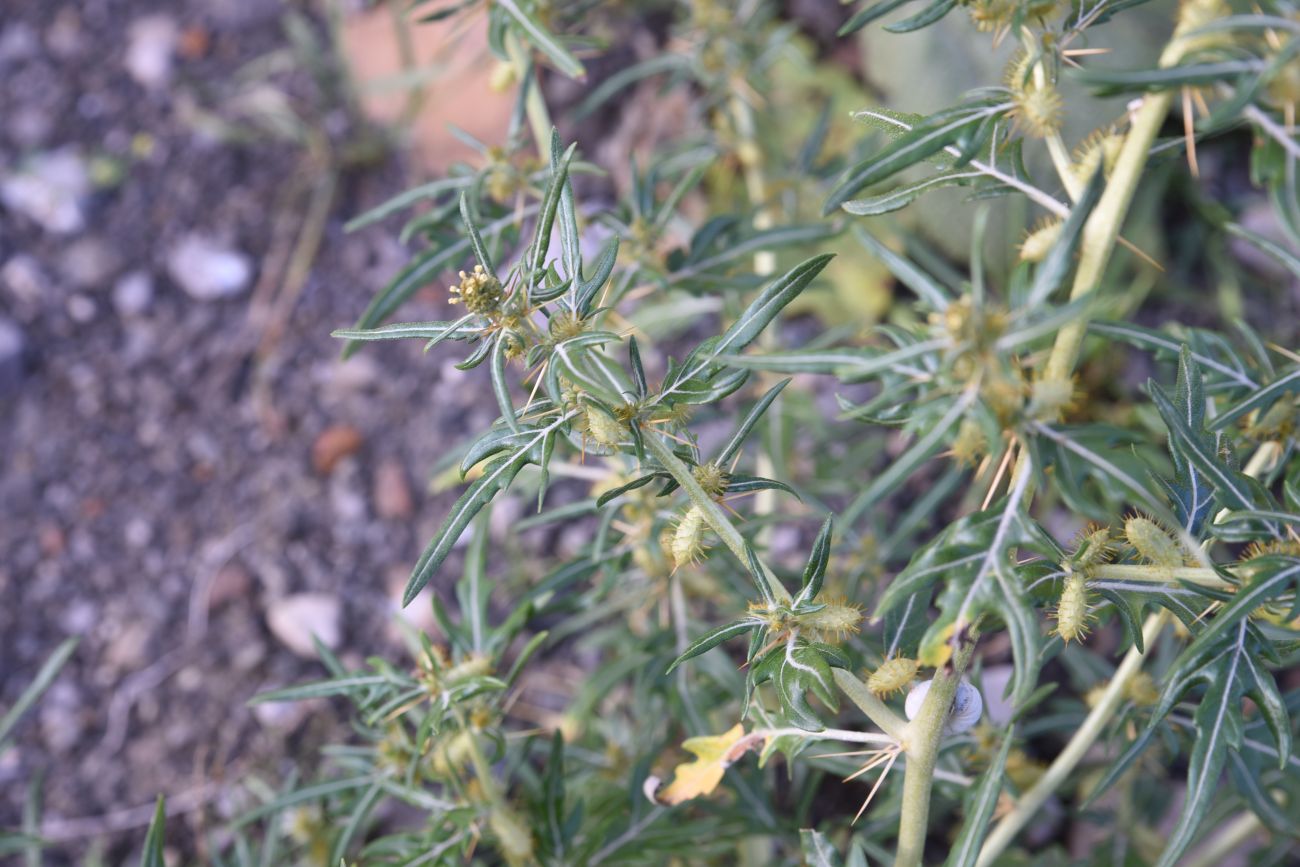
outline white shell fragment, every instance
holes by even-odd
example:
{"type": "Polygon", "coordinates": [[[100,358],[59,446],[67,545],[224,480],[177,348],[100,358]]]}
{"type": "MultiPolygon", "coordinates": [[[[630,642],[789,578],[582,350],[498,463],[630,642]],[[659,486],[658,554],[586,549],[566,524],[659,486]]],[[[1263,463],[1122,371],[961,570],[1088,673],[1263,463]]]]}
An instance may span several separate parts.
{"type": "MultiPolygon", "coordinates": [[[[944,729],[945,734],[956,734],[969,730],[979,721],[983,710],[983,700],[979,690],[964,680],[958,686],[948,720],[944,729]]],[[[913,719],[919,712],[933,681],[928,680],[916,684],[912,687],[905,701],[905,712],[908,719],[913,719]]]]}

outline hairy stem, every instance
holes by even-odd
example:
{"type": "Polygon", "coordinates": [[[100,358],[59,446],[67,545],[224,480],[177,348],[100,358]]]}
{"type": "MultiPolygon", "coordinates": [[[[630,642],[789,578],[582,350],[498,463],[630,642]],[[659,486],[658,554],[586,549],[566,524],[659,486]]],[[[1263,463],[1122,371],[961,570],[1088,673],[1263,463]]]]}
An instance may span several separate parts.
{"type": "Polygon", "coordinates": [[[923,862],[924,847],[927,834],[932,784],[943,732],[961,676],[959,668],[954,664],[939,669],[917,715],[908,725],[904,741],[907,756],[895,867],[919,867],[923,862]]]}
{"type": "MultiPolygon", "coordinates": [[[[747,545],[743,537],[730,521],[715,500],[707,494],[696,480],[689,467],[673,453],[670,447],[656,435],[651,434],[643,438],[647,449],[687,494],[694,505],[700,509],[706,522],[744,566],[748,567],[749,559],[746,549],[747,545]]],[[[790,601],[790,595],[768,566],[756,556],[764,580],[775,598],[781,601],[790,601]]]]}
{"type": "Polygon", "coordinates": [[[847,670],[837,668],[832,670],[833,677],[842,692],[877,726],[896,741],[902,742],[908,729],[908,723],[866,687],[864,683],[847,670]]]}

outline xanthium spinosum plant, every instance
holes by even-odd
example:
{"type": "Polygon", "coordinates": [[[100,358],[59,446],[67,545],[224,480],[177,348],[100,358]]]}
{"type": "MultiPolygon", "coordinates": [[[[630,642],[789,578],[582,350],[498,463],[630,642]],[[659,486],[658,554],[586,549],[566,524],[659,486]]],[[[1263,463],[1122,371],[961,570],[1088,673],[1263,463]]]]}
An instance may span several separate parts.
{"type": "MultiPolygon", "coordinates": [[[[1050,797],[1103,825],[1117,846],[1094,862],[1207,863],[1264,830],[1263,858],[1286,859],[1300,803],[1291,748],[1296,700],[1276,679],[1293,661],[1300,602],[1300,462],[1295,461],[1300,357],[1237,320],[1229,330],[1135,324],[1141,285],[1177,281],[1144,246],[1159,238],[1129,216],[1170,173],[1195,181],[1202,151],[1233,135],[1283,234],[1300,240],[1295,109],[1300,97],[1300,14],[1286,1],[1240,9],[1212,0],[1164,8],[1165,47],[1135,70],[1106,64],[1107,35],[1139,4],[936,0],[884,29],[897,33],[927,27],[963,7],[969,33],[1007,56],[1003,78],[928,116],[875,106],[855,111],[862,140],[836,139],[830,111],[811,117],[802,143],[780,135],[788,64],[808,62],[807,49],[767,3],[680,5],[668,50],[601,81],[574,111],[588,116],[651,79],[692,94],[698,129],[627,170],[629,190],[614,206],[577,197],[600,170],[552,130],[541,74],[582,77],[611,9],[499,1],[488,8],[492,46],[519,97],[507,143],[356,221],[362,226],[420,200],[427,207],[404,231],[426,247],[341,337],[350,343],[407,338],[465,346],[462,370],[486,366],[500,419],[458,453],[466,487],[414,567],[404,600],[431,584],[467,529],[473,534],[453,601],[435,586],[439,639],[413,638],[414,666],[346,671],[326,655],[331,678],[264,697],[350,696],[370,747],[338,754],[333,778],[268,800],[248,820],[293,812],[296,838],[361,863],[741,863],[807,862],[987,865],[1012,855],[1050,797]],[[773,323],[832,273],[832,254],[849,251],[885,270],[912,294],[874,331],[837,327],[797,348],[783,348],[773,323]],[[538,511],[517,527],[580,520],[590,540],[543,576],[489,558],[487,514],[503,491],[525,492],[538,511]],[[964,273],[888,218],[942,187],[971,198],[972,245],[964,273]],[[413,290],[457,266],[455,321],[385,323],[413,290]],[[533,671],[578,654],[591,661],[551,715],[524,712],[533,671]],[[1008,257],[988,257],[991,200],[1038,213],[1008,257]],[[1122,345],[1161,371],[1135,398],[1105,386],[1107,365],[1122,345]],[[423,810],[425,821],[397,830],[375,817],[393,799],[423,810]],[[787,552],[813,519],[820,526],[795,571],[787,552]],[[1070,147],[1067,130],[1092,117],[1095,128],[1070,147]],[[836,419],[815,412],[838,386],[836,419]],[[865,788],[846,797],[834,775],[865,788]],[[1184,790],[1172,808],[1163,786],[1184,790]]],[[[1208,236],[1248,243],[1299,277],[1295,254],[1193,191],[1208,236]]],[[[889,0],[859,7],[840,31],[843,38],[905,5],[889,0]]],[[[464,15],[478,4],[416,4],[464,15]]]]}
{"type": "Polygon", "coordinates": [[[506,142],[353,221],[357,229],[419,204],[402,234],[421,250],[342,337],[350,354],[367,341],[410,339],[462,348],[461,370],[485,367],[499,419],[447,458],[467,484],[412,569],[405,603],[429,586],[438,634],[410,636],[412,660],[349,669],[322,648],[327,679],[262,695],[263,702],[346,696],[355,708],[358,743],[330,748],[321,778],[276,791],[259,783],[219,863],[410,864],[944,864],[1067,863],[1062,822],[1104,841],[1071,862],[1212,865],[1246,845],[1257,863],[1290,863],[1300,822],[1300,759],[1293,755],[1296,643],[1300,618],[1300,354],[1270,338],[1286,322],[1245,322],[1284,304],[1282,285],[1299,278],[1300,11],[1292,1],[1144,3],[1127,0],[869,0],[848,14],[840,39],[869,27],[899,33],[935,26],[1005,61],[1004,74],[931,115],[858,104],[848,131],[830,109],[833,70],[770,2],[675,3],[665,50],[593,85],[560,124],[606,110],[648,86],[688,94],[689,130],[621,169],[625,190],[615,203],[579,197],[605,172],[555,133],[543,80],[577,79],[635,3],[413,2],[410,19],[487,14],[498,85],[515,88],[518,103],[506,142]],[[492,503],[508,490],[536,507],[509,531],[573,522],[584,540],[546,570],[488,546],[492,503]],[[971,244],[964,263],[906,227],[939,189],[966,198],[971,244]],[[1229,154],[1278,227],[1266,237],[1199,184],[1209,154],[1229,154]],[[827,286],[849,279],[884,287],[887,273],[901,292],[880,323],[849,313],[827,286]],[[390,323],[413,292],[461,268],[447,297],[459,319],[390,323]],[[1112,34],[1136,21],[1165,41],[1124,68],[1106,55],[1112,34]],[[792,347],[775,324],[791,310],[819,315],[827,328],[792,347]],[[1270,286],[1224,255],[1230,240],[1274,261],[1270,286]],[[1172,225],[1159,206],[1180,196],[1192,226],[1172,225]],[[1153,372],[1142,390],[1125,381],[1125,364],[1153,372]],[[454,554],[462,573],[453,588],[436,579],[454,554]],[[1194,328],[1164,314],[1195,310],[1194,328]],[[994,215],[1024,234],[996,233],[994,215]]]}

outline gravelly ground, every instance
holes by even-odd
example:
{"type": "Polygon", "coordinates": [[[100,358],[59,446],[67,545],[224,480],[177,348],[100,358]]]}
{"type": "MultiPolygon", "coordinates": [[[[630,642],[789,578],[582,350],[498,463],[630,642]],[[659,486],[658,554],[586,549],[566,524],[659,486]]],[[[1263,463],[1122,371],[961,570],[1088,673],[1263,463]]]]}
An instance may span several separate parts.
{"type": "MultiPolygon", "coordinates": [[[[312,676],[319,668],[290,649],[312,628],[356,659],[392,640],[390,594],[447,505],[422,485],[440,450],[490,417],[468,389],[438,389],[450,364],[413,346],[383,346],[342,365],[330,329],[349,323],[404,258],[388,226],[345,237],[342,221],[402,188],[409,178],[391,156],[342,174],[314,266],[278,340],[265,338],[274,325],[256,301],[276,298],[283,219],[307,152],[265,135],[235,144],[198,131],[194,106],[230,120],[233,70],[284,45],[280,4],[235,0],[180,3],[100,0],[61,5],[19,0],[0,19],[0,182],[52,155],[91,178],[70,212],[34,217],[9,199],[0,210],[0,574],[0,707],[12,702],[45,657],[67,635],[85,636],[65,673],[21,729],[18,748],[0,757],[0,826],[16,826],[27,780],[46,774],[47,832],[67,839],[60,858],[86,851],[85,835],[141,818],[126,811],[168,791],[181,809],[204,800],[197,781],[228,778],[292,752],[305,754],[336,720],[302,722],[301,714],[273,707],[254,715],[243,702],[257,690],[312,676]],[[172,26],[174,61],[166,81],[150,89],[128,71],[132,28],[148,15],[172,26]],[[202,266],[242,284],[228,294],[184,290],[169,264],[184,243],[197,238],[221,254],[202,266]],[[302,623],[268,624],[302,614],[302,623]]],[[[306,75],[291,68],[268,79],[297,111],[320,115],[336,146],[366,132],[340,107],[322,104],[306,75]]],[[[138,839],[138,831],[109,837],[108,863],[117,863],[138,839]]],[[[430,297],[411,304],[411,315],[434,318],[441,302],[430,297]]]]}

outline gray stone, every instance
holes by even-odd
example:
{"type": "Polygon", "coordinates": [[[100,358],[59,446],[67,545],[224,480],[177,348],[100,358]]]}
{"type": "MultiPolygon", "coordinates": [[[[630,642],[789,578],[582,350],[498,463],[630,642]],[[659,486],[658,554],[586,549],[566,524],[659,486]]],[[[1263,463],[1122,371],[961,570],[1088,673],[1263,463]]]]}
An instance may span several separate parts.
{"type": "Polygon", "coordinates": [[[320,593],[300,593],[273,601],[266,616],[268,626],[275,637],[296,655],[308,659],[317,658],[312,636],[317,637],[327,648],[337,648],[341,639],[340,617],[342,605],[336,596],[320,593]]]}
{"type": "Polygon", "coordinates": [[[129,318],[139,316],[147,310],[152,302],[154,291],[153,280],[149,273],[144,271],[134,271],[125,275],[114,284],[112,295],[113,305],[119,315],[129,318]]]}
{"type": "Polygon", "coordinates": [[[190,297],[202,301],[216,300],[240,294],[247,288],[252,274],[252,264],[246,255],[207,236],[190,233],[174,246],[168,255],[167,266],[169,275],[190,297]]]}
{"type": "Polygon", "coordinates": [[[74,148],[69,147],[35,156],[17,172],[6,177],[0,182],[0,201],[7,208],[32,220],[47,231],[62,234],[79,232],[85,225],[84,202],[91,189],[90,179],[85,162],[74,148]]]}
{"type": "Polygon", "coordinates": [[[175,20],[166,15],[150,15],[134,21],[129,29],[124,64],[128,72],[135,81],[150,90],[164,89],[171,79],[173,56],[179,33],[175,20]]]}
{"type": "Polygon", "coordinates": [[[121,259],[117,251],[100,237],[87,237],[76,241],[65,249],[59,265],[60,271],[73,287],[81,289],[100,289],[120,267],[121,259]]]}

